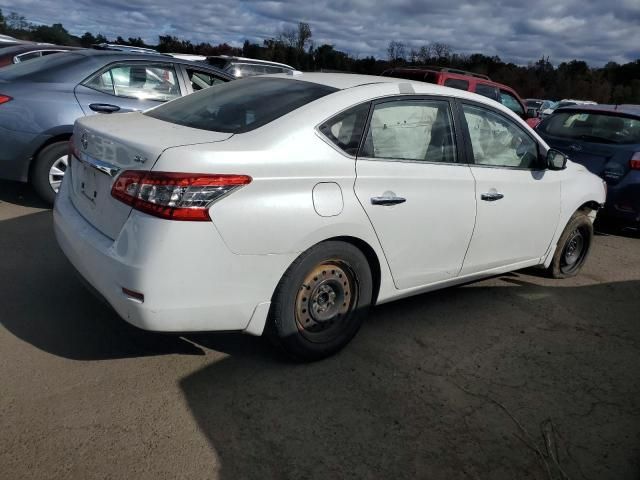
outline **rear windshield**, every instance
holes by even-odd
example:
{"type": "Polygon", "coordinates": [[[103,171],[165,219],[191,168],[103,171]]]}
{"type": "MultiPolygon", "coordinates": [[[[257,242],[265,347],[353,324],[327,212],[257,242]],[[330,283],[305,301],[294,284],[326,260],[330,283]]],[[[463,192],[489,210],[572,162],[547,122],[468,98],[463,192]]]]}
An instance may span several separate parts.
{"type": "Polygon", "coordinates": [[[0,70],[0,78],[9,81],[26,78],[30,81],[39,82],[47,82],[56,77],[59,71],[68,71],[72,67],[86,59],[84,55],[68,52],[64,52],[55,54],[48,55],[22,63],[11,65],[0,70]]]}
{"type": "Polygon", "coordinates": [[[570,112],[557,112],[540,127],[541,131],[553,136],[580,140],[597,143],[618,144],[633,144],[640,143],[640,119],[600,113],[570,112]]]}
{"type": "Polygon", "coordinates": [[[214,86],[163,105],[144,113],[149,116],[161,120],[198,129],[229,133],[242,133],[256,129],[298,108],[333,92],[337,89],[323,85],[302,81],[280,78],[266,78],[262,77],[238,80],[214,86]]]}

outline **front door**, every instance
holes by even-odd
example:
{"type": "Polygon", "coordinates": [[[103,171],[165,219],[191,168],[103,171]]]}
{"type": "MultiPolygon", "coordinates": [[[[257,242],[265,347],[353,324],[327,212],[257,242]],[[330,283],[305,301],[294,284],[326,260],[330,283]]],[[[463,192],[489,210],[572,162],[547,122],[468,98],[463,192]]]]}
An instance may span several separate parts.
{"type": "Polygon", "coordinates": [[[474,191],[474,180],[469,166],[460,162],[462,156],[456,147],[456,138],[449,100],[422,98],[401,98],[374,103],[364,144],[357,159],[355,191],[377,234],[390,267],[396,287],[402,289],[420,286],[454,277],[459,274],[474,227],[476,205],[474,191]]]}
{"type": "Polygon", "coordinates": [[[475,229],[464,264],[462,274],[469,274],[537,259],[545,254],[558,224],[560,209],[560,182],[561,172],[546,170],[536,140],[511,118],[498,112],[477,104],[463,103],[462,108],[464,124],[468,126],[469,153],[474,163],[471,170],[476,182],[477,217],[475,229]]]}

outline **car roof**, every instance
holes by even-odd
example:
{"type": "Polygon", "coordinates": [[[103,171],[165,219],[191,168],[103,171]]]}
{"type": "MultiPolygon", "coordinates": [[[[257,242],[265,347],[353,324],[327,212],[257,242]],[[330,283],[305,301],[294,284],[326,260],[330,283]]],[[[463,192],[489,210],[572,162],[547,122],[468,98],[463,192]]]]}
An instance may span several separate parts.
{"type": "Polygon", "coordinates": [[[567,111],[584,112],[591,112],[616,113],[630,115],[640,117],[640,105],[624,104],[615,105],[613,104],[583,104],[581,105],[574,105],[560,108],[556,111],[561,112],[567,111]]]}
{"type": "MultiPolygon", "coordinates": [[[[30,64],[28,77],[34,75],[44,78],[38,81],[51,81],[50,78],[56,78],[56,81],[63,82],[70,81],[75,82],[83,79],[113,62],[126,61],[141,61],[157,63],[170,63],[198,67],[230,80],[236,79],[231,75],[213,66],[163,55],[136,53],[108,50],[80,49],[67,52],[59,53],[26,62],[22,65],[30,64]],[[43,63],[33,63],[42,62],[46,59],[51,60],[55,57],[71,59],[73,55],[77,61],[72,64],[66,64],[60,68],[56,65],[53,70],[47,70],[48,66],[43,63]],[[40,69],[39,65],[44,65],[40,69]]],[[[5,67],[0,72],[0,77],[8,78],[12,82],[16,66],[5,67]]],[[[22,71],[18,76],[23,75],[22,71]]]]}
{"type": "Polygon", "coordinates": [[[221,59],[226,60],[230,62],[235,62],[250,63],[267,65],[284,67],[288,69],[295,70],[292,66],[282,63],[266,60],[256,59],[245,57],[234,56],[220,55],[215,55],[213,56],[208,56],[207,58],[221,59]]]}
{"type": "Polygon", "coordinates": [[[272,74],[267,76],[273,78],[282,78],[321,84],[341,90],[384,84],[397,84],[399,94],[435,95],[461,98],[487,104],[513,115],[518,118],[512,111],[500,103],[487,97],[468,91],[425,82],[393,77],[388,77],[343,73],[321,73],[317,72],[309,73],[298,72],[293,74],[272,74]]]}

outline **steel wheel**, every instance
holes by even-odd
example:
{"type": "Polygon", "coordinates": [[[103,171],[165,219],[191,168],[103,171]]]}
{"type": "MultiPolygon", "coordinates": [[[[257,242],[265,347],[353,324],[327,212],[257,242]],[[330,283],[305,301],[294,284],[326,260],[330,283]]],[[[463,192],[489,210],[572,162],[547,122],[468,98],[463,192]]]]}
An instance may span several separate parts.
{"type": "Polygon", "coordinates": [[[295,318],[298,330],[303,337],[312,342],[326,342],[337,336],[348,327],[351,315],[357,302],[357,284],[355,276],[352,270],[345,262],[330,260],[318,265],[307,274],[302,283],[297,294],[295,304],[295,318]]]}
{"type": "Polygon", "coordinates": [[[580,267],[586,255],[587,251],[588,242],[587,238],[588,234],[582,227],[578,227],[571,232],[568,237],[563,250],[560,262],[560,268],[563,273],[571,273],[580,267]]]}
{"type": "Polygon", "coordinates": [[[51,187],[54,192],[58,193],[62,181],[65,173],[68,167],[68,156],[64,155],[53,162],[48,175],[49,183],[51,187]]]}

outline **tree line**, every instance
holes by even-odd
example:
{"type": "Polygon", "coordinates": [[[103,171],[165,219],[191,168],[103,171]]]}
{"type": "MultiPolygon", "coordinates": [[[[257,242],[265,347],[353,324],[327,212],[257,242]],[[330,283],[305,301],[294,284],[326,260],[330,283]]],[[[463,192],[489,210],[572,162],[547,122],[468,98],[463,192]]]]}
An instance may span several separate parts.
{"type": "Polygon", "coordinates": [[[576,59],[554,65],[547,56],[525,66],[503,61],[497,56],[488,56],[481,53],[467,54],[458,53],[448,44],[437,42],[426,43],[418,48],[396,40],[389,41],[385,59],[369,56],[358,58],[336,49],[330,44],[315,45],[309,23],[301,22],[294,28],[286,28],[260,44],[245,41],[242,47],[235,47],[225,43],[214,45],[208,42],[196,43],[170,35],[159,35],[157,45],[148,45],[139,37],[109,39],[101,33],[86,32],[80,36],[70,34],[61,23],[49,25],[35,25],[27,21],[25,17],[14,12],[4,16],[0,8],[0,32],[20,39],[64,45],[88,47],[100,43],[115,43],[125,45],[153,48],[161,52],[184,53],[203,55],[235,55],[284,63],[304,71],[339,71],[377,75],[389,68],[398,66],[415,67],[430,65],[462,69],[487,75],[493,80],[511,86],[524,98],[560,99],[567,98],[593,100],[599,103],[631,103],[640,104],[640,58],[625,64],[610,62],[602,67],[591,67],[584,61],[576,59]]]}

